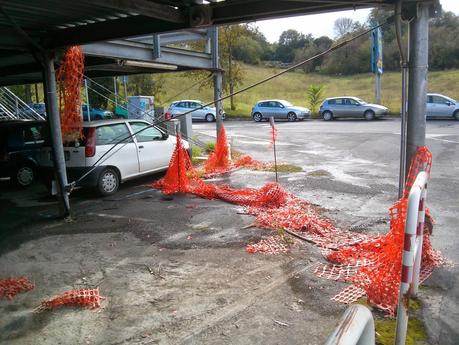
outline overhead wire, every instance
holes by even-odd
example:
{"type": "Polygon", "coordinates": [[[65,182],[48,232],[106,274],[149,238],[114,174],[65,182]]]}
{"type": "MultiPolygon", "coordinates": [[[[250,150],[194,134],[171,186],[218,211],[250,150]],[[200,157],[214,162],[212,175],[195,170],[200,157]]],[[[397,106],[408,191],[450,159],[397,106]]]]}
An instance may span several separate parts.
{"type": "MultiPolygon", "coordinates": [[[[344,40],[317,54],[307,59],[301,61],[281,71],[238,90],[225,96],[215,99],[189,111],[185,112],[174,117],[174,119],[185,116],[193,112],[230,98],[276,78],[300,67],[307,63],[324,56],[349,44],[359,38],[370,33],[370,32],[387,24],[393,16],[390,16],[380,23],[370,28],[364,30],[360,33],[344,40]]],[[[137,131],[122,139],[118,142],[113,144],[113,146],[102,155],[91,167],[89,171],[84,174],[77,180],[72,183],[77,183],[85,178],[96,169],[104,157],[114,150],[117,145],[130,138],[131,138],[147,129],[169,121],[171,119],[155,120],[149,125],[137,131]]]]}

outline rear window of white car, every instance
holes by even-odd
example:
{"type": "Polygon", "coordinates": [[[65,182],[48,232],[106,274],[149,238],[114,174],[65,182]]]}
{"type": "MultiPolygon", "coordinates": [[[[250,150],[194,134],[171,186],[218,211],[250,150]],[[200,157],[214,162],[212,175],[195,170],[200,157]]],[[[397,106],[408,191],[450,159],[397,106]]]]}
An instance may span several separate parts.
{"type": "Polygon", "coordinates": [[[163,135],[161,131],[154,127],[150,127],[146,129],[144,129],[146,127],[150,125],[147,124],[142,122],[133,122],[135,123],[130,123],[132,129],[134,133],[135,133],[143,129],[144,130],[139,133],[135,134],[136,138],[138,142],[147,142],[155,140],[161,140],[163,139],[163,135]]]}
{"type": "Polygon", "coordinates": [[[105,145],[114,144],[118,142],[132,142],[132,138],[130,137],[130,133],[125,123],[119,123],[121,124],[116,124],[100,126],[96,128],[96,145],[105,145]]]}

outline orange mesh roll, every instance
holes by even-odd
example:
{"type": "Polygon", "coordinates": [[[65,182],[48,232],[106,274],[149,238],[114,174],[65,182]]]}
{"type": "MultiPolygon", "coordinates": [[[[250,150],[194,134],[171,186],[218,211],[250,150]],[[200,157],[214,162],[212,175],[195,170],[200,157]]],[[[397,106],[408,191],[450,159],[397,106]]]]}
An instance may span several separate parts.
{"type": "Polygon", "coordinates": [[[61,65],[55,74],[60,91],[60,114],[62,137],[64,142],[68,142],[77,140],[83,138],[82,129],[81,102],[81,89],[84,71],[84,55],[82,49],[78,46],[72,46],[65,51],[61,65]]]}
{"type": "Polygon", "coordinates": [[[42,302],[38,310],[42,310],[53,309],[63,306],[78,306],[91,309],[99,308],[102,298],[99,294],[99,288],[94,289],[83,289],[71,290],[67,291],[60,295],[55,296],[42,302]]]}

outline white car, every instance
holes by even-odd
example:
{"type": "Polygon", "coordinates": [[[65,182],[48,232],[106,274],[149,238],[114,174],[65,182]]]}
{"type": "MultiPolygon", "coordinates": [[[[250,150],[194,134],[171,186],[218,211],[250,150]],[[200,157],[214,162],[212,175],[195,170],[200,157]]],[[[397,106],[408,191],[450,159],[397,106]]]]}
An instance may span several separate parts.
{"type": "MultiPolygon", "coordinates": [[[[144,175],[160,171],[167,170],[176,142],[176,137],[171,135],[143,120],[128,119],[130,120],[106,120],[94,122],[83,122],[83,129],[84,139],[77,143],[67,143],[64,147],[64,152],[69,182],[76,181],[97,164],[97,168],[81,181],[76,186],[93,187],[102,195],[112,195],[118,190],[120,183],[144,175]],[[111,151],[107,153],[116,143],[118,143],[111,151]],[[150,127],[138,133],[146,127],[150,127]],[[101,159],[106,152],[107,154],[101,159]]],[[[40,151],[38,160],[41,174],[48,183],[52,177],[52,154],[51,147],[44,146],[40,151]]],[[[189,149],[189,143],[183,140],[184,149],[189,149]]]]}
{"type": "MultiPolygon", "coordinates": [[[[214,122],[216,119],[216,107],[203,107],[203,103],[198,100],[182,100],[180,101],[176,101],[171,103],[166,114],[166,118],[173,118],[179,115],[190,111],[196,108],[196,110],[191,112],[192,120],[204,120],[208,122],[214,122]],[[202,109],[197,109],[202,107],[202,109]]],[[[223,111],[222,116],[224,120],[225,114],[223,111]]]]}

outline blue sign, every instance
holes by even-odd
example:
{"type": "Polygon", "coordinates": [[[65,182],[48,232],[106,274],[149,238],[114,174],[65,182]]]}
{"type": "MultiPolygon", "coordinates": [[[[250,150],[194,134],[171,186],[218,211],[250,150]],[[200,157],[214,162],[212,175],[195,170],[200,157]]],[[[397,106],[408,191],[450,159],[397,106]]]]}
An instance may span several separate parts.
{"type": "Polygon", "coordinates": [[[383,55],[382,34],[381,29],[378,27],[371,32],[371,47],[372,51],[371,58],[371,67],[372,73],[383,74],[383,55]]]}

